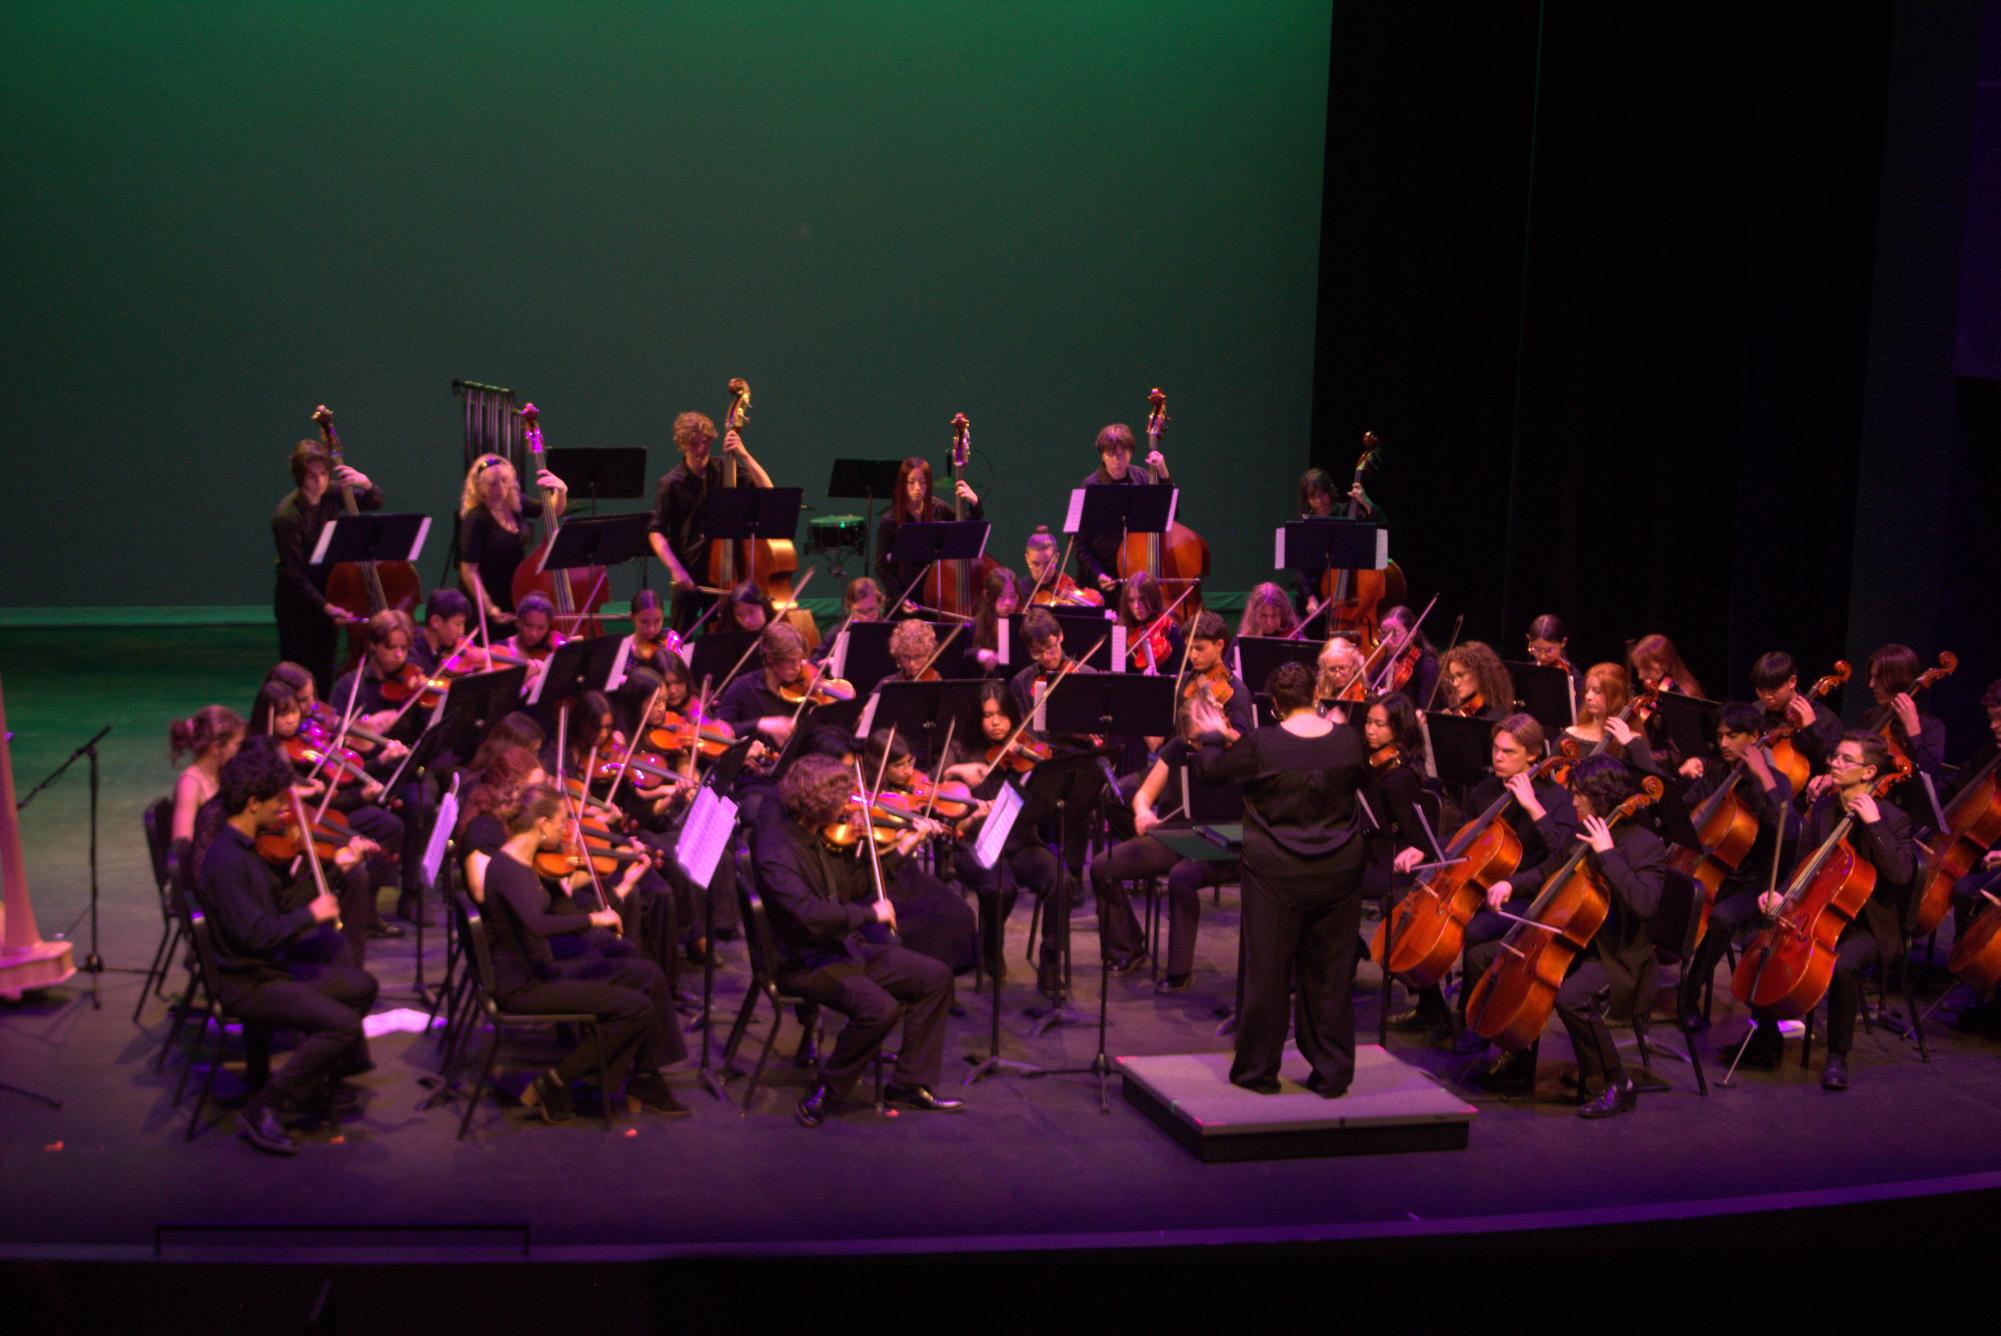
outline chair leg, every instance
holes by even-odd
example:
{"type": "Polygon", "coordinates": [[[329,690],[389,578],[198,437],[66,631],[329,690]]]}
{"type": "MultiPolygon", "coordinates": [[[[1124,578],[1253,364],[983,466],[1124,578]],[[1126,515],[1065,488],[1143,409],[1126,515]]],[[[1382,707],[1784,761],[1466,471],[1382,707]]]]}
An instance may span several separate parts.
{"type": "Polygon", "coordinates": [[[499,1030],[496,1026],[487,1048],[479,1076],[473,1089],[468,1096],[457,1134],[456,1140],[464,1140],[480,1097],[489,1084],[500,1041],[499,1030]]]}
{"type": "Polygon", "coordinates": [[[1699,1093],[1705,1098],[1709,1092],[1705,1073],[1696,1045],[1694,1032],[1686,1027],[1681,1027],[1691,1066],[1697,1082],[1699,1093]]]}
{"type": "Polygon", "coordinates": [[[608,1132],[612,1126],[612,1105],[613,1093],[609,1085],[607,1060],[602,1023],[593,1021],[589,1026],[596,1055],[598,1072],[603,1126],[608,1132]]]}
{"type": "Polygon", "coordinates": [[[759,1056],[751,1075],[740,1111],[743,1117],[748,1117],[755,1094],[782,1025],[783,1008],[780,1002],[775,984],[767,984],[767,994],[773,1005],[773,1020],[762,1045],[759,1056]]]}
{"type": "Polygon", "coordinates": [[[1921,1009],[1913,993],[1911,959],[1912,953],[1907,944],[1901,963],[1901,987],[1907,1011],[1911,1018],[1912,1031],[1918,1046],[1922,1063],[1929,1063],[1928,1048],[1923,1029],[1921,1009]]]}
{"type": "Polygon", "coordinates": [[[137,1023],[149,997],[154,991],[158,983],[163,980],[171,932],[170,925],[163,924],[162,935],[145,973],[132,1016],[133,1023],[137,1023]]]}
{"type": "Polygon", "coordinates": [[[1810,1009],[1803,1019],[1804,1030],[1802,1041],[1800,1066],[1804,1071],[1810,1067],[1810,1054],[1813,1042],[1816,1014],[1816,1009],[1810,1009]]]}
{"type": "Polygon", "coordinates": [[[753,978],[729,1032],[722,1050],[721,1069],[726,1074],[730,1072],[743,1038],[753,1017],[758,999],[764,995],[765,979],[753,978]]]}
{"type": "MultiPolygon", "coordinates": [[[[218,1017],[215,1053],[201,1086],[184,1135],[184,1142],[191,1142],[200,1123],[202,1114],[210,1097],[215,1077],[221,1066],[226,1052],[227,1037],[226,1030],[218,1017]]],[[[201,1045],[199,1037],[189,1060],[190,1069],[199,1057],[201,1045]]],[[[184,1070],[183,1081],[187,1078],[184,1070]]]]}
{"type": "Polygon", "coordinates": [[[193,1010],[195,995],[200,986],[199,981],[191,977],[187,987],[183,993],[168,1032],[155,1059],[154,1072],[163,1071],[168,1056],[172,1051],[185,1024],[189,1013],[193,1010]]]}

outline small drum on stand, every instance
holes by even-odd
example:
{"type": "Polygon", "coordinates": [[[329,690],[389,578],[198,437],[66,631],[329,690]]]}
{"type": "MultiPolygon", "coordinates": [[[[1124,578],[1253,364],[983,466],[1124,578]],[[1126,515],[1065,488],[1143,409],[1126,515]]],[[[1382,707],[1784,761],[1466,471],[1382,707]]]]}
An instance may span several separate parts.
{"type": "Polygon", "coordinates": [[[853,515],[817,516],[808,522],[808,551],[828,556],[833,575],[845,582],[847,575],[842,565],[845,555],[858,555],[863,551],[866,538],[866,524],[862,517],[853,515]]]}

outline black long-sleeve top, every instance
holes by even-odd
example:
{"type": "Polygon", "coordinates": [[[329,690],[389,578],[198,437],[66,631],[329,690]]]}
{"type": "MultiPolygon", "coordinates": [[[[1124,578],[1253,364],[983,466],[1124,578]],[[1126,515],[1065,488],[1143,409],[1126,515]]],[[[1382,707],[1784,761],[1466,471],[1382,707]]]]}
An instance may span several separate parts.
{"type": "MultiPolygon", "coordinates": [[[[1902,948],[1902,920],[1908,906],[1910,886],[1917,866],[1911,819],[1892,802],[1877,800],[1878,820],[1869,824],[1856,819],[1847,838],[1856,855],[1876,867],[1877,882],[1864,908],[1860,922],[1876,939],[1884,961],[1892,960],[1902,948]]],[[[1802,822],[1799,846],[1800,858],[1809,858],[1847,814],[1837,792],[1830,791],[1811,804],[1802,822]]]]}
{"type": "MultiPolygon", "coordinates": [[[[1797,837],[1798,825],[1792,806],[1793,791],[1785,774],[1773,769],[1773,788],[1764,790],[1747,770],[1736,781],[1733,794],[1751,807],[1758,821],[1757,838],[1736,869],[1725,876],[1720,894],[1762,887],[1770,881],[1774,851],[1797,837]]],[[[1703,776],[1686,784],[1683,792],[1684,800],[1699,829],[1700,805],[1726,783],[1738,767],[1726,766],[1713,759],[1706,764],[1703,776]]]]}
{"type": "MultiPolygon", "coordinates": [[[[1531,896],[1540,888],[1551,854],[1568,851],[1579,826],[1573,802],[1567,790],[1544,778],[1533,782],[1534,795],[1546,812],[1541,820],[1532,820],[1519,802],[1509,802],[1502,816],[1522,844],[1522,856],[1515,876],[1509,879],[1515,896],[1531,896]]],[[[1466,808],[1469,818],[1481,812],[1502,796],[1506,786],[1490,773],[1482,778],[1468,794],[1466,808]]]]}
{"type": "Polygon", "coordinates": [[[283,882],[276,870],[257,853],[253,842],[225,822],[208,845],[195,880],[195,898],[210,921],[218,966],[226,973],[282,978],[287,947],[317,928],[308,904],[286,912],[278,909],[276,895],[283,882]]]}
{"type": "MultiPolygon", "coordinates": [[[[1614,991],[1627,995],[1653,952],[1645,923],[1658,910],[1668,859],[1665,845],[1651,830],[1630,822],[1614,827],[1612,852],[1585,851],[1581,861],[1610,894],[1610,912],[1592,945],[1613,979],[1614,991]]],[[[1533,881],[1539,886],[1558,871],[1577,848],[1574,839],[1561,848],[1553,849],[1533,871],[1533,881]]],[[[1522,877],[1513,884],[1523,885],[1522,877]]]]}
{"type": "Polygon", "coordinates": [[[1437,703],[1433,699],[1433,693],[1440,671],[1439,661],[1435,652],[1427,650],[1421,652],[1406,683],[1395,693],[1404,695],[1417,710],[1436,708],[1437,703]]]}
{"type": "MultiPolygon", "coordinates": [[[[709,545],[704,504],[710,491],[724,487],[724,464],[720,455],[712,455],[700,475],[689,470],[685,460],[659,479],[649,531],[661,534],[690,577],[700,585],[713,583],[709,565],[709,545]]],[[[738,486],[755,486],[746,470],[739,468],[738,486]]]]}
{"type": "Polygon", "coordinates": [[[1244,823],[1247,850],[1258,835],[1284,855],[1316,860],[1333,854],[1359,835],[1359,815],[1354,797],[1366,778],[1366,760],[1362,743],[1353,729],[1338,727],[1321,736],[1298,736],[1277,724],[1250,731],[1227,749],[1208,739],[1197,749],[1197,773],[1210,782],[1242,784],[1245,796],[1244,823]]]}
{"type": "MultiPolygon", "coordinates": [[[[864,859],[828,850],[816,832],[807,831],[774,804],[766,804],[767,816],[756,828],[753,852],[757,886],[769,916],[775,944],[787,970],[810,970],[859,956],[860,932],[874,920],[872,875],[864,859]]],[[[888,878],[892,864],[885,862],[884,871],[888,878]]]]}
{"type": "MultiPolygon", "coordinates": [[[[1793,746],[1809,764],[1812,773],[1822,773],[1826,768],[1826,758],[1838,742],[1843,728],[1840,718],[1824,704],[1801,694],[1813,710],[1813,721],[1808,727],[1795,729],[1790,739],[1793,746]]],[[[1762,711],[1763,729],[1768,732],[1788,723],[1785,711],[1762,711]]]]}
{"type": "Polygon", "coordinates": [[[714,703],[712,713],[716,719],[728,724],[741,735],[748,727],[754,727],[758,719],[776,715],[791,716],[798,707],[797,702],[787,701],[769,686],[763,669],[752,668],[731,681],[714,703]]]}
{"type": "MultiPolygon", "coordinates": [[[[891,553],[903,522],[893,513],[887,513],[877,522],[874,575],[884,591],[884,598],[896,598],[923,571],[929,568],[927,564],[891,560],[891,553]]],[[[952,507],[935,497],[928,497],[923,522],[929,523],[953,521],[952,507]]],[[[971,503],[966,508],[965,520],[980,520],[984,518],[983,504],[971,503]]],[[[921,603],[926,602],[921,588],[910,597],[921,603]]],[[[979,592],[976,588],[968,595],[976,598],[979,592]]]]}
{"type": "MultiPolygon", "coordinates": [[[[1119,557],[1123,536],[1114,533],[1099,535],[1079,535],[1074,551],[1077,581],[1088,588],[1097,589],[1100,575],[1118,579],[1119,557]]],[[[1113,480],[1100,467],[1084,477],[1078,484],[1084,487],[1154,485],[1156,480],[1148,466],[1134,462],[1123,479],[1113,480]]]]}
{"type": "Polygon", "coordinates": [[[485,921],[494,962],[496,993],[501,997],[554,975],[556,958],[548,939],[587,932],[592,926],[587,914],[559,912],[552,904],[544,882],[532,868],[522,864],[503,849],[494,854],[485,871],[485,921]]]}
{"type": "MultiPolygon", "coordinates": [[[[528,552],[534,533],[528,522],[542,515],[543,505],[539,499],[525,499],[515,517],[517,530],[509,533],[483,506],[460,518],[459,561],[474,567],[492,605],[506,612],[514,611],[512,584],[517,569],[528,552]]],[[[477,600],[478,591],[466,589],[467,597],[477,600]]]]}
{"type": "MultiPolygon", "coordinates": [[[[307,605],[322,609],[326,603],[326,583],[331,567],[316,570],[308,563],[325,525],[346,513],[337,488],[330,485],[316,505],[308,506],[296,488],[278,504],[271,521],[276,550],[274,599],[280,604],[307,605]]],[[[378,510],[384,502],[379,487],[355,491],[357,506],[363,510],[378,510]]]]}

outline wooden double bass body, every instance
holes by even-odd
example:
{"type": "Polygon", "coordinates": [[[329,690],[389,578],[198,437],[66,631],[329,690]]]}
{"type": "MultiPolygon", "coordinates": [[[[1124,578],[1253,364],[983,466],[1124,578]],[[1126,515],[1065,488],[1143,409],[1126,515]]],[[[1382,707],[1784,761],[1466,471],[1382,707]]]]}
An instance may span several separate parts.
{"type": "MultiPolygon", "coordinates": [[[[363,623],[374,614],[391,608],[413,614],[422,596],[422,583],[414,564],[408,561],[340,562],[329,572],[326,591],[328,602],[348,613],[355,623],[363,623]]],[[[333,479],[333,475],[344,463],[340,438],[334,426],[332,410],[322,403],[313,413],[328,460],[329,482],[338,489],[345,515],[356,516],[361,512],[350,487],[333,479]]],[[[365,626],[350,625],[348,666],[359,660],[365,648],[365,626]]]]}
{"type": "MultiPolygon", "coordinates": [[[[593,637],[603,633],[595,614],[609,596],[608,568],[596,565],[558,570],[545,568],[545,562],[560,532],[561,520],[552,509],[546,514],[544,541],[516,568],[511,591],[516,608],[531,592],[547,596],[555,610],[555,630],[567,637],[593,637]]],[[[517,411],[523,420],[528,468],[538,475],[544,468],[543,436],[537,407],[531,402],[517,411]]]]}
{"type": "Polygon", "coordinates": [[[1956,794],[1945,810],[1947,828],[1929,846],[1929,868],[1914,909],[1913,936],[1927,936],[1944,918],[1951,902],[1951,891],[1955,881],[1978,868],[1985,853],[2001,839],[2001,760],[1999,753],[1956,794]]]}
{"type": "MultiPolygon", "coordinates": [[[[709,570],[717,588],[726,593],[746,579],[754,583],[782,617],[791,620],[795,607],[792,579],[800,567],[795,542],[789,536],[782,539],[713,539],[710,546],[709,570]]],[[[726,384],[732,400],[725,416],[723,435],[744,428],[752,412],[751,391],[745,379],[737,376],[726,384]]],[[[738,467],[734,456],[725,448],[723,456],[723,487],[732,488],[738,486],[738,467]]],[[[809,639],[815,645],[818,641],[817,627],[809,639]]]]}
{"type": "MultiPolygon", "coordinates": [[[[1393,560],[1382,569],[1331,569],[1322,576],[1319,594],[1324,603],[1328,635],[1342,634],[1356,641],[1365,656],[1373,655],[1381,639],[1380,613],[1405,601],[1408,587],[1402,572],[1393,560]]],[[[1367,474],[1380,464],[1383,443],[1374,431],[1364,431],[1363,448],[1353,474],[1353,483],[1360,485],[1367,474]]],[[[1361,519],[1361,502],[1350,496],[1346,518],[1361,519]]]]}
{"type": "MultiPolygon", "coordinates": [[[[1198,533],[1176,519],[1163,534],[1129,534],[1120,550],[1118,575],[1122,580],[1142,571],[1153,575],[1160,587],[1163,601],[1172,606],[1180,599],[1177,621],[1186,624],[1200,609],[1200,586],[1211,570],[1210,546],[1198,533]],[[1192,597],[1181,600],[1181,595],[1192,588],[1198,592],[1192,597]]],[[[1169,422],[1164,391],[1156,387],[1150,391],[1147,431],[1149,455],[1158,451],[1169,422]]],[[[1163,467],[1160,476],[1150,480],[1160,485],[1172,481],[1163,467]]]]}
{"type": "MultiPolygon", "coordinates": [[[[936,562],[924,581],[924,589],[931,607],[963,620],[972,620],[988,575],[999,567],[995,558],[983,553],[976,561],[968,559],[936,562]]],[[[958,495],[957,484],[962,481],[970,456],[970,421],[964,413],[958,413],[951,421],[953,440],[948,459],[952,490],[952,521],[959,522],[966,518],[964,500],[958,495]]]]}

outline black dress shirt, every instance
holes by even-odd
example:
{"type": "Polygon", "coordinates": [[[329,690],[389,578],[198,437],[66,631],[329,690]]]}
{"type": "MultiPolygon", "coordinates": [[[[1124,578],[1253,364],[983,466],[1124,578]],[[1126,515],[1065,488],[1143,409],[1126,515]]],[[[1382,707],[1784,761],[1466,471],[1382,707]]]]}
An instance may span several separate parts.
{"type": "MultiPolygon", "coordinates": [[[[275,545],[276,601],[282,604],[326,606],[326,582],[332,567],[314,569],[308,562],[326,524],[346,513],[337,488],[330,485],[316,505],[307,506],[297,488],[288,494],[273,512],[272,525],[275,545]]],[[[379,510],[383,499],[378,487],[355,492],[358,507],[363,510],[379,510]]]]}

